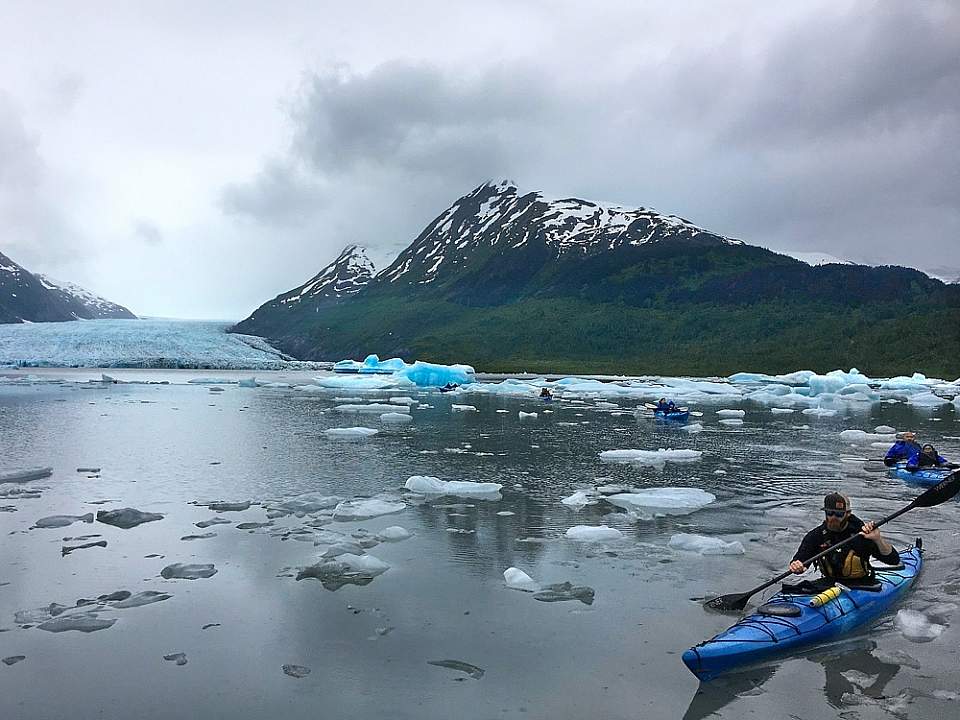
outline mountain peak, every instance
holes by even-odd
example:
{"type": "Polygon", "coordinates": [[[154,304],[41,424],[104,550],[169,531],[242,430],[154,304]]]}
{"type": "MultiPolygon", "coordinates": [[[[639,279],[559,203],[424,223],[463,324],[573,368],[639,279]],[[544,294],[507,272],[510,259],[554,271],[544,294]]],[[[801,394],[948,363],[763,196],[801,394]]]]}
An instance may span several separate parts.
{"type": "Polygon", "coordinates": [[[276,298],[275,303],[281,306],[292,307],[310,300],[317,302],[325,300],[333,300],[359,292],[373,277],[375,269],[374,263],[369,258],[364,247],[354,244],[349,244],[339,254],[335,260],[325,267],[316,275],[301,286],[276,298]]]}

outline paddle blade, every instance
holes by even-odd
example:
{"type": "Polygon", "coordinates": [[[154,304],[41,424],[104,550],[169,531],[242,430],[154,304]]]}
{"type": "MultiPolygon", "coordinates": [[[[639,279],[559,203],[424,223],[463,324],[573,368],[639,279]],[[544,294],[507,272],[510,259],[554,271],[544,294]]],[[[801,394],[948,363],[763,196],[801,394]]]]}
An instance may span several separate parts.
{"type": "Polygon", "coordinates": [[[752,593],[738,593],[720,596],[704,603],[705,609],[717,612],[738,612],[744,609],[752,593]]]}
{"type": "Polygon", "coordinates": [[[960,471],[955,471],[949,475],[943,480],[916,498],[916,500],[911,504],[915,507],[931,507],[942,503],[954,497],[960,490],[960,471]]]}

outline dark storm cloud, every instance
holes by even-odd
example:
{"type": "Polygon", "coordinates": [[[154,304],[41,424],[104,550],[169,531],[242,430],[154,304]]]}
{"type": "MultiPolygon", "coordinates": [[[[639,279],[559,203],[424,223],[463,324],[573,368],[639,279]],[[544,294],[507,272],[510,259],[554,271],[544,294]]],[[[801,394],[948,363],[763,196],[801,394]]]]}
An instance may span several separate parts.
{"type": "Polygon", "coordinates": [[[288,160],[272,160],[266,163],[251,181],[243,183],[233,183],[224,188],[220,198],[220,204],[223,211],[230,215],[246,216],[268,225],[299,227],[315,218],[324,205],[324,195],[321,181],[303,170],[301,161],[295,157],[288,160]]]}

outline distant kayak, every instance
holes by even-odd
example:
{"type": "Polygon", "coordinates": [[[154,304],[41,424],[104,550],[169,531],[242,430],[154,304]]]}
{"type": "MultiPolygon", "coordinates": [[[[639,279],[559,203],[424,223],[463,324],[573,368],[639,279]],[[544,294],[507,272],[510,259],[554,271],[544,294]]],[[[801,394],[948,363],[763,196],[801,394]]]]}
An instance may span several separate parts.
{"type": "Polygon", "coordinates": [[[690,413],[688,410],[680,411],[666,411],[654,410],[654,416],[661,419],[679,422],[685,422],[688,420],[690,413]]]}
{"type": "Polygon", "coordinates": [[[911,471],[906,468],[906,463],[902,461],[890,469],[891,474],[908,482],[914,483],[926,486],[934,486],[949,475],[953,471],[947,468],[925,468],[911,471]]]}
{"type": "Polygon", "coordinates": [[[901,566],[877,567],[877,584],[873,589],[849,588],[837,593],[835,588],[818,596],[777,593],[754,613],[744,618],[720,634],[687,650],[681,658],[689,670],[701,680],[709,680],[722,673],[760,663],[779,656],[826,643],[875,621],[903,597],[913,584],[922,567],[922,552],[920,547],[912,547],[900,552],[901,566]],[[822,604],[815,607],[815,598],[822,600],[822,604]]]}

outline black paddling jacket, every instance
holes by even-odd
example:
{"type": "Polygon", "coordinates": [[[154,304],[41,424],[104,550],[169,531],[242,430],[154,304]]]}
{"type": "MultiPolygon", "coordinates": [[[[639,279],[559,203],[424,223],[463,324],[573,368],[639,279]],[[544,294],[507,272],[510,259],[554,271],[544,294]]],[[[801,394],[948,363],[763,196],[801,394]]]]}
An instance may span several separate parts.
{"type": "Polygon", "coordinates": [[[876,543],[859,535],[864,523],[854,515],[850,515],[846,527],[838,532],[833,532],[827,529],[825,523],[808,532],[803,539],[793,559],[806,563],[811,558],[835,544],[855,535],[860,536],[847,545],[834,551],[817,561],[817,567],[825,577],[854,580],[873,578],[873,572],[869,562],[870,557],[874,557],[887,564],[894,565],[900,562],[899,552],[893,547],[889,555],[880,555],[876,543]]]}

